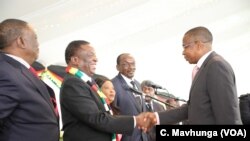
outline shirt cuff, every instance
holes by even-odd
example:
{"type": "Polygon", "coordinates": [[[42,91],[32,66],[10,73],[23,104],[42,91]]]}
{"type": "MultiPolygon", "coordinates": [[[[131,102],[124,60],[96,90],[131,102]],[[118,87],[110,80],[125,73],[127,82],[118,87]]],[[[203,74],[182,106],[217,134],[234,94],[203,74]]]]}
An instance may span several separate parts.
{"type": "Polygon", "coordinates": [[[154,113],[156,117],[157,121],[156,125],[160,125],[160,123],[159,114],[156,112],[154,112],[154,113]]]}
{"type": "Polygon", "coordinates": [[[134,129],[136,126],[136,120],[135,116],[133,116],[134,122],[134,129]]]}

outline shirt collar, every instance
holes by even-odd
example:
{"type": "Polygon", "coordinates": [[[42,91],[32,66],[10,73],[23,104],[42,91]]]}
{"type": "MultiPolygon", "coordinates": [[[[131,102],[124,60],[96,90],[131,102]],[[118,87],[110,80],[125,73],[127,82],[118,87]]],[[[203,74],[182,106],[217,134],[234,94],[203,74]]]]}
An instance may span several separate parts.
{"type": "Polygon", "coordinates": [[[208,52],[202,56],[199,60],[196,65],[198,65],[196,66],[200,68],[203,63],[206,59],[212,52],[213,51],[210,51],[208,52]]]}
{"type": "Polygon", "coordinates": [[[92,78],[88,76],[85,72],[81,71],[85,74],[86,80],[89,80],[91,82],[95,80],[92,80],[92,78]]]}
{"type": "Polygon", "coordinates": [[[129,82],[134,81],[133,77],[132,79],[127,78],[125,75],[121,74],[121,75],[126,82],[130,87],[133,87],[131,83],[129,82]]]}
{"type": "Polygon", "coordinates": [[[5,54],[8,56],[19,62],[25,66],[25,67],[29,69],[30,67],[30,65],[23,59],[19,57],[15,56],[11,54],[5,54]]]}

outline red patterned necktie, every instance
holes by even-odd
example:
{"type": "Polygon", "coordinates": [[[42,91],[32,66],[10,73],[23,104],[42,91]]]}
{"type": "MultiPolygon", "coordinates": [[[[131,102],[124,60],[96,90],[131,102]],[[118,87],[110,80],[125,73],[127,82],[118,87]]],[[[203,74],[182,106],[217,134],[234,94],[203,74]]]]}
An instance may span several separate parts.
{"type": "Polygon", "coordinates": [[[59,114],[56,100],[54,97],[50,97],[50,99],[53,105],[54,109],[54,111],[57,117],[59,117],[59,114]]]}
{"type": "Polygon", "coordinates": [[[39,78],[39,77],[36,70],[35,70],[31,65],[29,69],[32,74],[38,78],[39,78]]]}

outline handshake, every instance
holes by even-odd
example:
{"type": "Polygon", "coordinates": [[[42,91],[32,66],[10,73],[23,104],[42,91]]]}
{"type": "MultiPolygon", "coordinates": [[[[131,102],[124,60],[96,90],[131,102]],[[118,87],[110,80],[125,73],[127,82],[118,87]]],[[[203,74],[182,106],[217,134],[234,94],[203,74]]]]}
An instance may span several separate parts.
{"type": "Polygon", "coordinates": [[[152,112],[144,112],[140,114],[135,117],[136,119],[136,124],[137,128],[141,129],[145,132],[146,132],[155,125],[156,125],[157,121],[156,114],[152,112]]]}

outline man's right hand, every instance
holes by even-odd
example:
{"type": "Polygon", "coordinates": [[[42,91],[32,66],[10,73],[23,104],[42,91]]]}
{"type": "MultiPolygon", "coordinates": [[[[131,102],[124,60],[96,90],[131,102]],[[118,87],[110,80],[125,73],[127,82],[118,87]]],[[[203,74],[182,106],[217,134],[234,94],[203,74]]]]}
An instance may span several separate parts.
{"type": "Polygon", "coordinates": [[[156,116],[154,113],[150,112],[144,112],[142,113],[137,116],[136,117],[136,126],[140,129],[141,129],[145,132],[146,132],[155,125],[156,125],[157,121],[156,116]]]}

